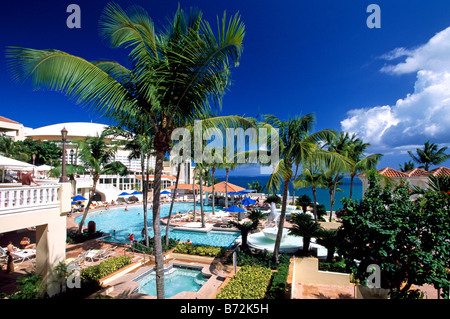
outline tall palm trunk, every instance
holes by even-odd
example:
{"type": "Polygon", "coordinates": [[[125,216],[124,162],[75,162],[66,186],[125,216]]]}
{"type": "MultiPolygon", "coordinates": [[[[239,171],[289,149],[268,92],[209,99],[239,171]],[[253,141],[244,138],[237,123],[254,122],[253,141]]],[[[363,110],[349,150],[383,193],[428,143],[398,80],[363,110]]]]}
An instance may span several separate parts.
{"type": "MultiPolygon", "coordinates": [[[[293,205],[295,205],[295,191],[296,189],[294,185],[293,186],[293,205]]],[[[295,174],[293,180],[294,181],[296,180],[298,173],[298,165],[296,165],[296,169],[295,174]]],[[[292,183],[294,184],[293,181],[292,183]]]]}
{"type": "Polygon", "coordinates": [[[157,299],[165,299],[164,274],[164,269],[162,247],[161,237],[160,220],[160,204],[161,182],[161,178],[163,166],[164,154],[165,154],[164,150],[156,150],[156,159],[154,179],[153,188],[153,219],[154,241],[155,265],[156,275],[156,279],[157,299]]]}
{"type": "Polygon", "coordinates": [[[215,199],[214,182],[214,177],[216,168],[214,167],[212,167],[212,213],[214,216],[215,212],[215,199]]]}
{"type": "Polygon", "coordinates": [[[329,221],[331,222],[332,220],[333,206],[334,206],[336,190],[337,186],[337,184],[339,173],[336,176],[335,175],[333,187],[330,193],[330,217],[329,221]]]}
{"type": "Polygon", "coordinates": [[[282,237],[285,218],[287,201],[287,196],[290,179],[285,179],[284,182],[283,194],[281,211],[279,219],[277,235],[274,247],[273,257],[276,264],[277,263],[278,265],[279,260],[278,258],[281,241],[282,237]]]}
{"type": "Polygon", "coordinates": [[[179,181],[179,177],[180,173],[181,161],[177,166],[177,172],[175,186],[172,196],[171,204],[167,221],[166,230],[165,243],[167,247],[169,244],[169,233],[170,221],[173,207],[176,194],[178,186],[179,181]]]}
{"type": "Polygon", "coordinates": [[[314,186],[312,186],[313,198],[313,213],[316,224],[318,222],[317,209],[317,200],[316,187],[314,186]]]}
{"type": "Polygon", "coordinates": [[[193,214],[194,220],[195,222],[196,214],[196,193],[195,189],[196,183],[197,167],[194,168],[193,185],[193,195],[194,199],[193,208],[193,214]]]}
{"type": "Polygon", "coordinates": [[[228,182],[229,168],[226,168],[226,176],[225,193],[226,193],[225,196],[225,206],[227,209],[228,205],[228,186],[227,188],[228,182]]]}
{"type": "MultiPolygon", "coordinates": [[[[199,177],[200,187],[200,202],[201,220],[201,227],[204,228],[206,227],[205,222],[204,215],[204,211],[203,194],[203,181],[202,177],[203,171],[200,167],[199,177]]],[[[195,219],[194,220],[195,222],[195,219]]]]}
{"type": "Polygon", "coordinates": [[[141,162],[142,178],[142,182],[143,200],[143,204],[144,226],[144,230],[145,244],[148,248],[149,245],[148,230],[148,220],[147,216],[148,212],[148,179],[146,178],[145,169],[145,155],[143,151],[141,151],[141,162]]]}
{"type": "Polygon", "coordinates": [[[84,225],[85,220],[87,216],[93,198],[96,191],[96,186],[99,179],[99,177],[98,175],[94,175],[93,180],[93,186],[90,192],[90,194],[88,202],[83,214],[82,220],[80,221],[79,226],[77,233],[78,235],[82,233],[82,229],[84,225]]]}
{"type": "Polygon", "coordinates": [[[350,200],[352,199],[353,189],[353,184],[354,176],[356,175],[352,174],[351,173],[351,177],[350,190],[350,200]]]}

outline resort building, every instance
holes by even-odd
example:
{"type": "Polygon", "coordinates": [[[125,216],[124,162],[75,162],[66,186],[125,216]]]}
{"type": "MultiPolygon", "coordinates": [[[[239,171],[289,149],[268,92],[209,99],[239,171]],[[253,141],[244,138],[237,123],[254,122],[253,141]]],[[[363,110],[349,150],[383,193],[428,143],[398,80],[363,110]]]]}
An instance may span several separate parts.
{"type": "MultiPolygon", "coordinates": [[[[407,182],[411,185],[427,189],[428,187],[429,176],[450,176],[450,168],[445,167],[441,167],[428,171],[418,168],[406,172],[402,172],[389,167],[383,169],[378,171],[379,174],[387,177],[395,183],[397,184],[402,181],[407,182]]],[[[361,179],[363,188],[363,195],[369,186],[368,178],[363,173],[357,176],[361,179]]]]}
{"type": "MultiPolygon", "coordinates": [[[[71,141],[82,141],[87,137],[100,135],[107,126],[103,124],[84,122],[69,122],[55,124],[33,129],[25,130],[24,138],[36,140],[44,140],[53,141],[62,146],[61,135],[61,131],[64,127],[68,131],[67,135],[66,150],[66,163],[77,165],[84,165],[78,157],[78,151],[77,144],[71,141]]],[[[130,151],[120,147],[115,154],[112,160],[121,162],[131,172],[127,176],[111,175],[101,175],[97,189],[96,199],[100,201],[111,201],[117,199],[117,195],[124,191],[129,191],[142,188],[141,163],[140,158],[136,159],[129,159],[130,151]]],[[[79,194],[85,197],[89,195],[89,191],[92,186],[92,179],[88,176],[74,177],[73,195],[79,194]]],[[[171,166],[169,161],[165,161],[163,170],[162,183],[162,189],[175,184],[176,166],[171,166]]],[[[183,165],[181,165],[180,182],[190,183],[192,179],[193,166],[187,162],[183,165]]],[[[106,141],[110,142],[124,140],[120,137],[106,137],[106,141]]],[[[155,163],[155,157],[151,156],[149,160],[149,167],[154,169],[155,163]]],[[[151,175],[149,185],[152,186],[153,177],[151,175]]]]}
{"type": "Polygon", "coordinates": [[[36,241],[32,248],[14,252],[14,257],[23,260],[31,258],[35,258],[36,262],[36,273],[42,276],[43,280],[47,285],[47,294],[52,295],[59,292],[60,286],[53,270],[60,262],[64,262],[66,257],[66,217],[71,209],[71,183],[46,183],[39,186],[24,186],[16,184],[8,184],[2,183],[0,190],[0,234],[15,231],[20,231],[27,228],[34,228],[36,231],[36,241]]]}
{"type": "Polygon", "coordinates": [[[0,135],[7,136],[10,138],[15,141],[19,141],[24,139],[24,133],[25,129],[23,125],[23,124],[20,123],[10,119],[0,116],[0,135]]]}

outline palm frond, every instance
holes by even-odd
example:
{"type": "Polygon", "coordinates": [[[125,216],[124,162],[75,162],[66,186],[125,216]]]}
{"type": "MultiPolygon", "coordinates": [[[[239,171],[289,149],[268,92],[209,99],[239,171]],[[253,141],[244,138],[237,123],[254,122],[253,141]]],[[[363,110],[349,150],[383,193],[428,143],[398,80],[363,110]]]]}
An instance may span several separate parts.
{"type": "Polygon", "coordinates": [[[82,104],[97,111],[100,115],[113,117],[119,110],[128,108],[137,102],[122,85],[107,73],[93,64],[79,57],[57,50],[37,50],[28,48],[12,47],[7,48],[7,57],[13,77],[16,81],[25,81],[30,78],[35,89],[45,89],[62,92],[78,103],[82,104]]]}

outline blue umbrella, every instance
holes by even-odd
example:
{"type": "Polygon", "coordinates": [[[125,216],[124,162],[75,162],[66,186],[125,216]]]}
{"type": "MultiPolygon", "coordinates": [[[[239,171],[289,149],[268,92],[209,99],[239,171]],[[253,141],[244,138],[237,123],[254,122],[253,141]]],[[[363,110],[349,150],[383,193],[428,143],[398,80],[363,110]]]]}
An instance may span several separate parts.
{"type": "Polygon", "coordinates": [[[159,194],[164,195],[170,194],[172,193],[166,190],[163,191],[159,194]]]}
{"type": "Polygon", "coordinates": [[[230,207],[225,209],[224,211],[231,212],[245,212],[247,211],[243,209],[238,207],[239,206],[234,205],[230,207]]]}
{"type": "Polygon", "coordinates": [[[246,194],[247,193],[249,193],[256,192],[256,190],[250,189],[246,190],[243,190],[239,192],[246,194]]]}
{"type": "Polygon", "coordinates": [[[129,196],[130,194],[126,192],[123,192],[119,194],[118,197],[123,196],[129,196]]]}
{"type": "Polygon", "coordinates": [[[256,200],[246,197],[246,199],[245,197],[242,201],[242,203],[244,206],[248,206],[256,203],[256,200]]]}
{"type": "Polygon", "coordinates": [[[135,192],[131,193],[131,195],[138,195],[142,194],[142,193],[138,191],[133,191],[135,192]]]}
{"type": "Polygon", "coordinates": [[[87,200],[87,199],[80,195],[75,196],[72,200],[75,201],[83,200],[87,200]]]}

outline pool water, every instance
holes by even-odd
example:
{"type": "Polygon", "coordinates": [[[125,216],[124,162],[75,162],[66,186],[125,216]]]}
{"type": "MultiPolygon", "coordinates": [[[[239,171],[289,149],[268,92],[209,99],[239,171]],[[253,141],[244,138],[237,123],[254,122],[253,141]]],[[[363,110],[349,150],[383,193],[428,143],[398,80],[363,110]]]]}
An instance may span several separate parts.
{"type": "MultiPolygon", "coordinates": [[[[174,266],[164,275],[165,291],[165,297],[169,298],[179,293],[185,291],[196,292],[210,279],[203,275],[200,269],[191,269],[174,266]]],[[[134,291],[140,293],[155,296],[157,295],[156,288],[156,277],[153,269],[133,280],[139,283],[139,287],[134,291]]]]}
{"type": "MultiPolygon", "coordinates": [[[[143,208],[140,204],[139,206],[129,206],[127,212],[124,207],[98,211],[89,213],[85,221],[85,226],[91,221],[96,222],[96,229],[103,232],[115,235],[103,239],[107,241],[123,243],[129,243],[128,234],[134,234],[135,241],[143,239],[142,232],[144,227],[143,212],[143,208]]],[[[226,231],[210,231],[206,233],[193,231],[173,230],[169,230],[169,237],[177,240],[186,241],[189,239],[195,244],[210,245],[224,247],[231,247],[238,236],[240,236],[240,232],[226,231]]],[[[172,215],[178,212],[182,213],[193,210],[193,203],[174,203],[172,215]]],[[[153,238],[152,217],[152,211],[148,208],[147,219],[149,236],[153,238]]],[[[168,216],[170,208],[170,203],[161,204],[160,213],[160,217],[168,216]]],[[[212,206],[204,206],[204,211],[212,211],[212,206]]],[[[75,217],[75,222],[80,223],[82,215],[75,217]]],[[[165,236],[165,226],[161,225],[161,234],[165,236]]],[[[221,208],[216,207],[217,211],[221,208]]]]}

